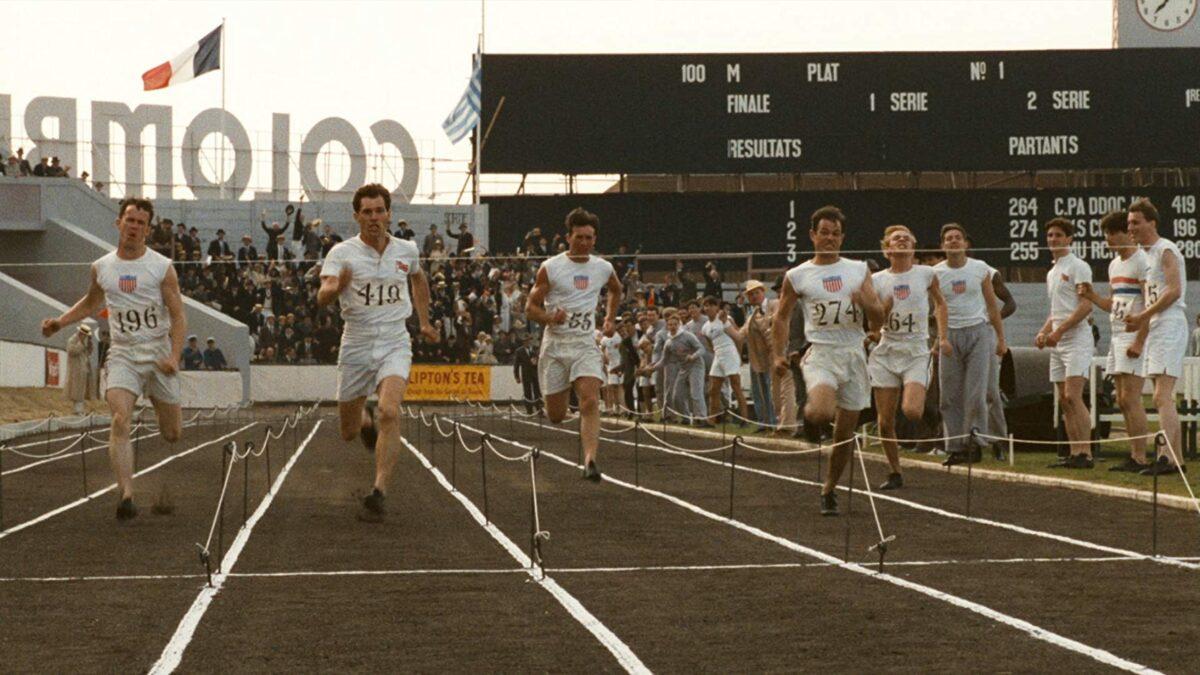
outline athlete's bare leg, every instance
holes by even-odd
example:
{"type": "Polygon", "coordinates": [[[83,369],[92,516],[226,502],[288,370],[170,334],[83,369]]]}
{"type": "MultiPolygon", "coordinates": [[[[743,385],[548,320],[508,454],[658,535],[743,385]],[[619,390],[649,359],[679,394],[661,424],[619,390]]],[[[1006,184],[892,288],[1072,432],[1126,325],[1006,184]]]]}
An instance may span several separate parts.
{"type": "MultiPolygon", "coordinates": [[[[580,435],[584,456],[585,465],[590,462],[595,461],[598,449],[600,425],[599,406],[599,391],[601,384],[599,379],[591,377],[580,377],[574,381],[573,386],[579,402],[580,410],[580,435]]],[[[565,410],[566,392],[563,392],[563,406],[565,410]]]]}
{"type": "Polygon", "coordinates": [[[133,454],[130,442],[130,429],[133,412],[137,397],[132,391],[116,388],[110,388],[104,393],[111,413],[110,439],[108,452],[110,463],[115,474],[122,499],[131,499],[133,495],[133,454]]]}
{"type": "Polygon", "coordinates": [[[347,441],[351,441],[357,438],[363,426],[371,423],[365,409],[366,397],[359,397],[348,401],[340,401],[338,405],[339,411],[339,429],[342,438],[347,441]]]}
{"type": "Polygon", "coordinates": [[[374,488],[385,494],[389,480],[396,464],[402,444],[401,435],[401,420],[400,409],[407,386],[407,379],[394,375],[384,378],[378,387],[379,403],[376,412],[376,423],[378,430],[378,438],[375,449],[376,469],[374,488]]]}
{"type": "Polygon", "coordinates": [[[552,423],[559,423],[566,419],[568,413],[568,409],[570,397],[570,389],[565,389],[562,391],[545,395],[544,398],[545,409],[547,417],[552,423]]]}
{"type": "Polygon", "coordinates": [[[1091,458],[1090,427],[1089,412],[1082,398],[1083,389],[1087,379],[1083,377],[1071,376],[1065,382],[1055,383],[1058,389],[1064,424],[1070,443],[1072,455],[1083,455],[1091,458]]]}
{"type": "Polygon", "coordinates": [[[1148,462],[1146,455],[1147,439],[1141,437],[1147,433],[1148,425],[1146,413],[1142,403],[1141,397],[1145,379],[1135,374],[1119,374],[1115,376],[1116,382],[1115,392],[1118,406],[1121,410],[1126,424],[1126,431],[1131,440],[1131,457],[1139,463],[1144,464],[1148,462]]]}
{"type": "Polygon", "coordinates": [[[168,403],[151,398],[152,403],[155,410],[161,436],[167,443],[175,443],[180,439],[182,428],[182,418],[181,405],[168,403]]]}
{"type": "Polygon", "coordinates": [[[709,376],[707,385],[708,405],[710,414],[709,419],[710,423],[716,424],[723,411],[721,394],[724,378],[713,376],[709,376]]]}
{"type": "Polygon", "coordinates": [[[851,459],[854,449],[853,443],[847,442],[854,437],[860,411],[837,408],[834,422],[834,434],[833,439],[834,445],[830,457],[829,469],[822,492],[822,494],[828,494],[834,491],[847,463],[851,459]]]}
{"type": "Polygon", "coordinates": [[[834,421],[838,411],[836,403],[837,393],[833,387],[825,384],[818,384],[808,390],[808,396],[804,411],[806,425],[812,424],[812,428],[816,428],[834,421]]]}
{"type": "Polygon", "coordinates": [[[737,400],[739,408],[739,415],[744,418],[748,418],[748,403],[744,392],[741,386],[740,375],[730,375],[727,379],[737,400]]]}
{"type": "Polygon", "coordinates": [[[1169,442],[1168,455],[1172,464],[1179,465],[1183,463],[1181,443],[1181,430],[1175,398],[1175,387],[1177,378],[1165,375],[1156,375],[1154,379],[1154,402],[1159,414],[1160,428],[1166,436],[1169,442]]]}
{"type": "Polygon", "coordinates": [[[901,390],[893,387],[876,387],[874,391],[878,425],[881,444],[893,473],[900,473],[901,469],[899,460],[898,443],[894,440],[896,436],[896,409],[901,390]]]}

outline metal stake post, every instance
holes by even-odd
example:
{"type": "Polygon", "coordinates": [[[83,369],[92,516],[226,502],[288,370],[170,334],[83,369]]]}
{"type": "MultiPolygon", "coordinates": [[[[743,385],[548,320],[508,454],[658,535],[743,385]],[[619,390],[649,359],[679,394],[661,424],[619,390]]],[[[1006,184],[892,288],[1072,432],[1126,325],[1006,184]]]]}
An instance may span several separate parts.
{"type": "MultiPolygon", "coordinates": [[[[0,530],[3,530],[3,457],[7,449],[6,444],[0,444],[0,530]]],[[[86,472],[85,475],[85,495],[87,494],[86,485],[86,472]]]]}
{"type": "MultiPolygon", "coordinates": [[[[82,479],[84,492],[84,496],[87,497],[89,493],[88,486],[86,454],[85,442],[80,442],[80,453],[82,473],[82,479]]],[[[84,433],[86,437],[88,434],[84,433]]]]}
{"type": "Polygon", "coordinates": [[[246,448],[246,456],[243,462],[243,528],[248,520],[248,490],[249,468],[249,463],[250,453],[254,450],[253,441],[247,443],[246,448]]]}
{"type": "Polygon", "coordinates": [[[739,445],[742,441],[742,437],[738,434],[734,439],[731,449],[730,490],[729,511],[729,518],[732,519],[734,512],[734,502],[735,480],[737,469],[737,450],[739,445]]]}
{"type": "MultiPolygon", "coordinates": [[[[1152,510],[1152,556],[1158,558],[1158,516],[1159,494],[1159,477],[1157,472],[1154,472],[1152,481],[1153,485],[1152,510]]],[[[1165,445],[1165,435],[1161,431],[1155,438],[1156,453],[1155,464],[1150,465],[1154,467],[1163,455],[1161,448],[1165,445]]]]}
{"type": "Polygon", "coordinates": [[[634,433],[634,449],[635,471],[635,485],[640,487],[640,418],[635,418],[634,433]]]}
{"type": "Polygon", "coordinates": [[[486,464],[487,448],[487,443],[490,436],[485,433],[481,439],[479,451],[481,460],[481,468],[485,523],[490,523],[489,510],[489,504],[487,486],[486,464]]]}
{"type": "Polygon", "coordinates": [[[853,511],[854,479],[855,477],[855,464],[854,447],[851,447],[850,469],[848,486],[849,492],[847,503],[847,513],[845,533],[845,545],[844,558],[845,562],[849,562],[849,555],[851,531],[851,526],[853,511]]]}
{"type": "Polygon", "coordinates": [[[456,420],[454,424],[455,434],[451,439],[452,453],[452,474],[451,478],[452,488],[456,488],[456,460],[457,440],[459,424],[456,420]]]}

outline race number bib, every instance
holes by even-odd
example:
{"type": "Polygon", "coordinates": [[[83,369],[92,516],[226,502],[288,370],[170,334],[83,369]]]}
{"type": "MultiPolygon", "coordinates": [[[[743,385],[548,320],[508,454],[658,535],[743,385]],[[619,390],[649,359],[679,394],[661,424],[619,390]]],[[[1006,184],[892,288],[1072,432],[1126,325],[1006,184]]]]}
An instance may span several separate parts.
{"type": "Polygon", "coordinates": [[[401,283],[379,284],[368,283],[357,289],[356,294],[365,306],[382,306],[395,304],[406,300],[406,289],[401,283]]]}
{"type": "Polygon", "coordinates": [[[893,333],[910,333],[919,332],[920,328],[914,314],[910,312],[906,313],[893,312],[888,316],[887,327],[887,331],[893,333]]]}
{"type": "Polygon", "coordinates": [[[859,309],[854,303],[847,300],[829,300],[812,303],[811,318],[813,324],[818,327],[849,325],[859,324],[859,309]]]}
{"type": "Polygon", "coordinates": [[[144,329],[149,330],[156,329],[159,325],[159,319],[155,306],[151,305],[141,308],[130,308],[122,310],[115,310],[110,313],[110,323],[115,325],[117,332],[124,335],[133,335],[144,329]]]}

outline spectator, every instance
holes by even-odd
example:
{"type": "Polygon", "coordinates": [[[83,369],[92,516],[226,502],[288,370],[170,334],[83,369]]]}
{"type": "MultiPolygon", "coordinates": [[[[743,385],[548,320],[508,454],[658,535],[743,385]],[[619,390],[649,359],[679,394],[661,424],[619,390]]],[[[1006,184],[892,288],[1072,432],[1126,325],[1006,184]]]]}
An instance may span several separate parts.
{"type": "Polygon", "coordinates": [[[772,365],[770,335],[774,311],[773,305],[767,303],[765,286],[757,280],[751,280],[746,283],[745,293],[751,304],[751,310],[741,330],[742,340],[746,344],[750,362],[752,395],[756,418],[762,427],[775,427],[777,419],[772,401],[772,365]]]}
{"type": "Polygon", "coordinates": [[[468,225],[460,222],[458,235],[447,231],[447,235],[457,240],[457,248],[456,255],[460,257],[464,256],[468,250],[474,248],[474,239],[472,233],[468,231],[468,225]]]}
{"type": "Polygon", "coordinates": [[[285,217],[284,222],[294,215],[294,220],[291,225],[292,231],[292,242],[291,251],[295,257],[301,257],[304,252],[304,245],[305,231],[302,218],[302,209],[298,209],[289,204],[284,209],[285,217]]]}
{"type": "Polygon", "coordinates": [[[34,176],[41,177],[48,177],[50,174],[50,168],[47,157],[43,156],[38,165],[34,166],[32,173],[34,176]]]}
{"type": "Polygon", "coordinates": [[[479,332],[474,344],[473,355],[473,363],[479,365],[497,365],[498,362],[494,354],[494,348],[491,336],[486,332],[479,332]]]}
{"type": "Polygon", "coordinates": [[[47,170],[46,175],[50,177],[68,177],[69,173],[71,167],[61,165],[59,157],[56,156],[52,158],[50,166],[47,170]]]}
{"type": "Polygon", "coordinates": [[[199,370],[203,368],[204,364],[203,356],[197,342],[198,338],[194,335],[189,335],[187,339],[187,343],[182,353],[182,370],[199,370]]]}
{"type": "Polygon", "coordinates": [[[303,251],[303,256],[306,261],[314,262],[322,257],[323,245],[319,229],[323,221],[320,219],[315,219],[304,228],[303,251]]]}
{"type": "Polygon", "coordinates": [[[1200,357],[1200,314],[1198,314],[1196,318],[1196,327],[1191,334],[1189,354],[1192,356],[1200,357]]]}
{"type": "Polygon", "coordinates": [[[282,228],[276,220],[269,228],[265,221],[266,210],[262,209],[261,215],[260,226],[267,235],[266,251],[267,259],[273,261],[278,260],[280,256],[280,245],[288,227],[287,223],[282,228]]]}
{"type": "Polygon", "coordinates": [[[443,237],[438,233],[436,224],[431,224],[429,233],[424,237],[422,248],[422,256],[426,258],[430,257],[435,244],[439,244],[444,251],[445,242],[443,237]]]}
{"type": "Polygon", "coordinates": [[[411,241],[415,238],[415,233],[409,225],[406,220],[402,219],[397,223],[397,229],[395,233],[395,236],[400,239],[411,241]]]}
{"type": "MultiPolygon", "coordinates": [[[[334,245],[343,241],[342,237],[332,230],[332,226],[328,224],[323,224],[322,233],[320,238],[321,244],[321,258],[325,257],[334,245]]],[[[320,218],[318,220],[313,222],[320,222],[320,218]]]]}
{"type": "Polygon", "coordinates": [[[173,229],[173,222],[169,219],[161,219],[158,224],[151,228],[147,243],[151,249],[169,259],[173,259],[175,246],[173,229]]]}
{"type": "Polygon", "coordinates": [[[74,335],[68,341],[67,346],[68,360],[66,392],[68,399],[73,402],[75,415],[85,414],[86,401],[97,398],[96,391],[96,384],[91,363],[92,341],[91,327],[81,324],[74,335]]]}
{"type": "Polygon", "coordinates": [[[226,370],[228,366],[222,351],[216,345],[215,338],[209,337],[206,341],[207,348],[203,351],[203,359],[205,370],[226,370]]]}
{"type": "Polygon", "coordinates": [[[23,148],[19,148],[16,154],[18,161],[19,170],[18,175],[24,177],[33,175],[33,172],[29,162],[25,156],[23,148]]]}
{"type": "Polygon", "coordinates": [[[217,229],[217,239],[210,242],[207,251],[207,255],[214,261],[229,260],[233,260],[233,253],[228,244],[224,239],[225,233],[224,229],[217,229]]]}
{"type": "Polygon", "coordinates": [[[242,236],[242,245],[238,250],[237,255],[238,269],[245,269],[249,264],[258,260],[258,253],[256,248],[253,244],[251,235],[247,234],[242,236]]]}
{"type": "Polygon", "coordinates": [[[522,346],[518,348],[515,354],[513,372],[516,382],[522,385],[523,389],[524,406],[527,414],[532,414],[536,410],[540,411],[540,403],[541,395],[537,372],[538,352],[534,346],[534,339],[533,335],[527,335],[522,346]]]}

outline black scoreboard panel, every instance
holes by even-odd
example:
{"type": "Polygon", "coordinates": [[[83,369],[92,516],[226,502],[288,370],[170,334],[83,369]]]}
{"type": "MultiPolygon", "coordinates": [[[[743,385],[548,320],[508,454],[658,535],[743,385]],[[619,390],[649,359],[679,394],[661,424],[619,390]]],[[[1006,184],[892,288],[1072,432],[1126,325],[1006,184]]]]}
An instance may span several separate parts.
{"type": "Polygon", "coordinates": [[[495,173],[793,173],[823,171],[1016,170],[1195,166],[1200,160],[1200,48],[1051,51],[781,54],[569,55],[483,55],[483,124],[490,122],[502,96],[505,101],[483,150],[482,169],[495,173]]]}
{"type": "Polygon", "coordinates": [[[744,193],[650,193],[498,197],[484,198],[489,208],[489,238],[495,251],[511,251],[520,245],[526,232],[537,226],[545,233],[562,232],[566,212],[579,205],[597,214],[601,223],[597,247],[602,253],[614,253],[620,244],[647,254],[754,253],[755,267],[785,267],[803,261],[811,247],[808,235],[811,213],[827,203],[841,207],[849,221],[843,248],[849,257],[881,257],[879,243],[884,227],[898,222],[912,228],[922,248],[937,248],[939,227],[948,222],[959,222],[969,230],[977,256],[997,267],[1049,267],[1050,256],[1045,249],[1044,223],[1055,217],[1065,217],[1075,225],[1077,254],[1092,263],[1100,279],[1106,274],[1108,257],[1099,224],[1103,214],[1126,207],[1139,197],[1150,198],[1160,212],[1159,234],[1175,241],[1188,262],[1189,278],[1200,279],[1199,195],[1188,189],[1149,188],[1134,190],[900,190],[744,193]]]}

